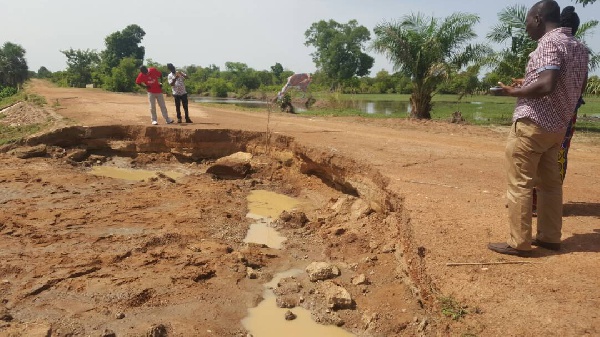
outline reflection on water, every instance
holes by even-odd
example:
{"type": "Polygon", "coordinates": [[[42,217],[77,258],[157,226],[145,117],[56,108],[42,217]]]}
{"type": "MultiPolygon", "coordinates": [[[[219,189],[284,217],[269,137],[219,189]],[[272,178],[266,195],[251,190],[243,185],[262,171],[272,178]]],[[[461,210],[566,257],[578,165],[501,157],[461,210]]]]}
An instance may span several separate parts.
{"type": "Polygon", "coordinates": [[[340,103],[346,108],[358,110],[364,113],[371,114],[398,115],[404,115],[410,112],[410,106],[407,102],[393,101],[377,101],[356,100],[344,101],[340,103]]]}
{"type": "Polygon", "coordinates": [[[242,107],[254,108],[258,107],[262,107],[266,108],[270,104],[266,101],[258,100],[249,100],[235,99],[225,98],[203,97],[192,97],[192,100],[197,103],[206,103],[227,104],[231,104],[242,107]]]}
{"type": "MultiPolygon", "coordinates": [[[[410,112],[410,106],[407,102],[391,101],[379,101],[357,100],[348,100],[335,103],[340,108],[344,108],[358,110],[364,113],[371,114],[398,115],[404,115],[410,112]]],[[[267,108],[269,103],[268,101],[254,100],[247,100],[223,98],[201,97],[192,97],[192,101],[199,103],[233,104],[237,106],[254,108],[258,107],[267,108]]],[[[302,105],[294,105],[296,112],[306,111],[306,108],[302,105]]]]}
{"type": "Polygon", "coordinates": [[[243,241],[249,243],[253,243],[264,244],[271,248],[280,249],[286,238],[280,235],[274,228],[270,226],[272,220],[278,217],[285,210],[290,211],[299,204],[298,200],[281,194],[264,190],[254,190],[247,196],[249,213],[248,212],[247,217],[255,220],[255,223],[251,224],[246,237],[243,241]]]}
{"type": "Polygon", "coordinates": [[[248,316],[242,320],[242,325],[255,337],[305,337],[309,336],[344,337],[350,337],[354,335],[338,327],[321,325],[312,320],[310,311],[300,307],[290,309],[276,307],[276,297],[273,293],[272,289],[277,287],[278,282],[283,278],[294,276],[302,273],[302,270],[294,269],[289,271],[275,275],[272,281],[265,285],[265,289],[263,293],[264,300],[256,307],[249,310],[248,316]],[[297,316],[295,320],[289,321],[285,320],[285,313],[290,310],[297,316]]]}

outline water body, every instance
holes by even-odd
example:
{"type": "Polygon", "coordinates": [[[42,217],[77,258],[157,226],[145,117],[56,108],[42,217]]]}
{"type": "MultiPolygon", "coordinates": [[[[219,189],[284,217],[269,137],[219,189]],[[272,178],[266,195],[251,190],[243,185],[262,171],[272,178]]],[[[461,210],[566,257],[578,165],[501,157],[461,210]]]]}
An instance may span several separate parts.
{"type": "Polygon", "coordinates": [[[289,271],[277,274],[272,281],[266,284],[263,294],[264,299],[257,307],[249,309],[247,317],[242,320],[242,325],[255,337],[306,337],[310,336],[337,337],[352,337],[354,335],[336,326],[318,324],[312,320],[310,311],[300,307],[290,309],[277,307],[276,302],[276,297],[271,289],[277,288],[277,283],[283,278],[295,276],[303,272],[302,270],[294,269],[289,271]],[[289,309],[297,316],[295,320],[289,321],[285,320],[285,314],[289,309]]]}
{"type": "Polygon", "coordinates": [[[238,106],[252,108],[261,107],[267,108],[269,103],[270,102],[259,100],[251,100],[235,99],[225,98],[203,97],[191,97],[192,101],[198,103],[202,103],[225,104],[229,104],[238,106]]]}
{"type": "Polygon", "coordinates": [[[298,200],[284,195],[269,191],[263,190],[254,190],[247,196],[249,212],[246,217],[253,219],[255,222],[251,224],[246,237],[243,241],[249,243],[265,244],[269,247],[277,249],[281,249],[282,245],[286,238],[280,235],[271,225],[272,220],[278,218],[281,213],[285,210],[290,211],[299,204],[298,200]]]}
{"type": "MultiPolygon", "coordinates": [[[[405,115],[410,112],[410,107],[407,102],[391,101],[379,101],[357,100],[350,100],[337,103],[342,108],[354,109],[369,114],[400,115],[405,115]]],[[[268,108],[269,101],[253,100],[227,99],[204,97],[192,97],[193,102],[202,103],[231,104],[242,107],[253,107],[268,108]]],[[[305,106],[293,106],[297,112],[305,111],[305,106]]]]}

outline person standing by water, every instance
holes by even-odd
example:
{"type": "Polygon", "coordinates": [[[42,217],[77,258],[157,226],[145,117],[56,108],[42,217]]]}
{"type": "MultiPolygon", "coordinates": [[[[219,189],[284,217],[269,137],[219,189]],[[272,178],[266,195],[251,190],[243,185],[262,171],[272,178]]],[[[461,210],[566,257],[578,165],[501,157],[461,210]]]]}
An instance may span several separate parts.
{"type": "Polygon", "coordinates": [[[186,123],[192,123],[192,121],[189,117],[188,106],[188,97],[187,92],[185,86],[184,80],[187,79],[187,75],[181,71],[177,71],[173,64],[169,63],[166,65],[170,72],[168,76],[168,81],[172,88],[172,92],[175,102],[176,111],[177,115],[177,122],[182,123],[181,109],[181,105],[183,105],[186,123]]]}
{"type": "Polygon", "coordinates": [[[162,73],[153,67],[148,68],[142,65],[140,68],[140,72],[136,79],[136,84],[146,89],[147,90],[150,109],[152,125],[157,125],[156,102],[158,102],[161,112],[161,113],[167,124],[171,124],[175,121],[169,118],[162,90],[162,73]]]}
{"type": "Polygon", "coordinates": [[[525,78],[521,87],[514,87],[499,83],[505,94],[518,98],[513,115],[513,121],[506,146],[507,176],[507,197],[509,216],[510,235],[507,242],[488,244],[488,248],[496,253],[520,256],[530,256],[532,245],[553,250],[560,250],[562,227],[562,183],[557,162],[559,149],[587,78],[589,54],[587,47],[571,35],[571,28],[560,27],[560,8],[555,0],[542,0],[533,5],[526,15],[526,30],[529,36],[538,43],[536,50],[531,54],[527,65],[525,78]],[[536,238],[532,239],[532,203],[533,187],[537,184],[538,190],[538,200],[539,206],[536,238]]]}
{"type": "MultiPolygon", "coordinates": [[[[580,97],[573,116],[567,128],[566,133],[560,148],[558,156],[558,163],[560,167],[561,180],[564,182],[565,179],[568,161],[568,153],[570,146],[571,140],[574,134],[577,117],[578,109],[585,103],[582,97],[580,97]]],[[[561,27],[567,27],[571,28],[571,33],[574,37],[578,30],[580,23],[580,19],[573,6],[568,6],[562,9],[560,23],[561,27]]],[[[534,187],[533,194],[533,208],[532,213],[534,217],[537,217],[537,191],[534,187]]]]}

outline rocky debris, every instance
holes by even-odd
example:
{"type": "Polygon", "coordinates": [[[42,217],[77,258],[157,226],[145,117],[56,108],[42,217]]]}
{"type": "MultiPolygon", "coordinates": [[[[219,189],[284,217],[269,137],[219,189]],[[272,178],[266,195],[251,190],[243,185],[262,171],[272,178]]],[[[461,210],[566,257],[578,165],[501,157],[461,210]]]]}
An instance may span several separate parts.
{"type": "Polygon", "coordinates": [[[325,295],[326,302],[327,306],[332,309],[336,310],[341,309],[352,309],[354,305],[351,295],[346,289],[330,281],[326,281],[319,284],[319,292],[325,295]]]}
{"type": "Polygon", "coordinates": [[[275,255],[276,250],[270,248],[264,244],[248,243],[245,247],[236,252],[236,256],[239,262],[243,263],[245,267],[250,267],[254,269],[259,269],[267,265],[269,260],[277,257],[276,253],[275,255]]]}
{"type": "Polygon", "coordinates": [[[168,329],[165,325],[161,324],[157,325],[155,325],[151,327],[151,328],[146,335],[146,337],[167,337],[168,335],[168,329]]]}
{"type": "Polygon", "coordinates": [[[176,181],[176,180],[168,176],[162,172],[157,172],[156,174],[159,179],[164,180],[165,180],[171,183],[175,183],[176,181]]]}
{"type": "Polygon", "coordinates": [[[308,275],[310,280],[313,282],[330,279],[336,277],[340,275],[340,270],[334,265],[330,264],[326,262],[314,262],[307,266],[305,271],[308,275]]]}
{"type": "MultiPolygon", "coordinates": [[[[48,336],[48,337],[53,335],[55,331],[54,332],[50,323],[44,322],[45,323],[32,324],[27,326],[22,336],[48,336]]],[[[19,335],[14,335],[17,336],[21,336],[19,335]]]]}
{"type": "Polygon", "coordinates": [[[105,329],[103,333],[102,332],[101,337],[115,337],[117,336],[115,332],[109,329],[105,329]]]}
{"type": "Polygon", "coordinates": [[[296,316],[292,311],[288,310],[285,314],[285,319],[289,321],[294,320],[297,318],[297,314],[296,316]]]}
{"type": "Polygon", "coordinates": [[[66,158],[71,161],[78,162],[84,161],[87,157],[88,155],[88,151],[85,149],[75,149],[75,150],[68,154],[67,154],[66,158]]]}
{"type": "Polygon", "coordinates": [[[296,229],[303,228],[309,221],[305,213],[293,211],[289,212],[284,210],[280,215],[277,221],[276,221],[278,225],[281,225],[281,227],[296,229]]]}
{"type": "Polygon", "coordinates": [[[95,164],[97,165],[105,163],[107,160],[107,156],[97,155],[94,154],[89,156],[87,161],[91,163],[91,164],[95,164]]]}
{"type": "Polygon", "coordinates": [[[106,142],[110,149],[114,150],[115,151],[127,153],[130,152],[134,152],[137,150],[135,142],[130,141],[118,140],[109,140],[106,142]]]}
{"type": "Polygon", "coordinates": [[[303,288],[300,282],[294,277],[282,278],[278,283],[277,288],[273,289],[273,293],[277,296],[276,301],[276,305],[281,308],[294,308],[302,303],[302,297],[300,294],[303,288]]]}
{"type": "Polygon", "coordinates": [[[354,219],[359,219],[364,217],[368,215],[373,212],[373,210],[370,205],[370,204],[366,202],[362,199],[358,199],[352,203],[351,208],[351,217],[354,219]]]}
{"type": "Polygon", "coordinates": [[[364,327],[363,327],[365,330],[368,329],[371,324],[379,319],[379,314],[377,313],[376,313],[367,312],[363,313],[361,320],[364,325],[364,327]]]}
{"type": "Polygon", "coordinates": [[[368,284],[368,281],[365,275],[363,274],[359,274],[361,275],[355,276],[352,280],[352,284],[357,285],[361,285],[368,284]]]}
{"type": "Polygon", "coordinates": [[[278,296],[276,299],[276,303],[277,307],[282,308],[293,308],[297,307],[300,303],[299,298],[298,296],[289,295],[286,295],[282,296],[278,296]]]}
{"type": "Polygon", "coordinates": [[[247,267],[246,270],[246,275],[248,279],[257,279],[259,275],[259,273],[254,269],[250,267],[247,267]]]}
{"type": "Polygon", "coordinates": [[[213,175],[220,179],[241,179],[246,177],[250,173],[252,154],[243,152],[238,152],[229,156],[220,158],[211,166],[205,172],[213,175]]]}
{"type": "Polygon", "coordinates": [[[9,154],[16,156],[17,158],[24,159],[32,158],[37,157],[42,157],[46,156],[47,152],[47,148],[46,145],[43,144],[29,147],[20,147],[13,150],[9,151],[9,154]]]}
{"type": "Polygon", "coordinates": [[[126,304],[131,307],[139,307],[141,306],[153,298],[156,292],[154,289],[153,289],[147,288],[149,289],[145,289],[128,300],[127,300],[126,304]]]}
{"type": "Polygon", "coordinates": [[[0,310],[0,321],[2,321],[9,322],[13,320],[13,318],[7,308],[3,307],[1,307],[0,310]]]}
{"type": "Polygon", "coordinates": [[[279,161],[283,166],[290,167],[292,166],[294,159],[294,154],[290,151],[282,151],[274,153],[273,152],[273,157],[279,161]]]}
{"type": "Polygon", "coordinates": [[[273,291],[275,295],[279,295],[296,294],[300,293],[303,287],[299,281],[294,277],[289,277],[285,278],[282,278],[278,283],[277,287],[273,291]]]}
{"type": "Polygon", "coordinates": [[[344,326],[345,322],[340,316],[337,312],[326,309],[328,310],[313,312],[312,311],[311,316],[314,321],[320,324],[327,325],[334,325],[339,327],[344,326]]]}

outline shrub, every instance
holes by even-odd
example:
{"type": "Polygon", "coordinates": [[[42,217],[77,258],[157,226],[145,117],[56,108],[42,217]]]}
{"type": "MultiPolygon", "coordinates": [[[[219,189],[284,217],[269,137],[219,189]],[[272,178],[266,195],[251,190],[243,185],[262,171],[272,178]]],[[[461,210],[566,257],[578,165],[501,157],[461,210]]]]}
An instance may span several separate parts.
{"type": "Polygon", "coordinates": [[[16,94],[17,94],[17,88],[8,86],[3,88],[0,91],[0,99],[2,99],[10,97],[16,94]]]}

